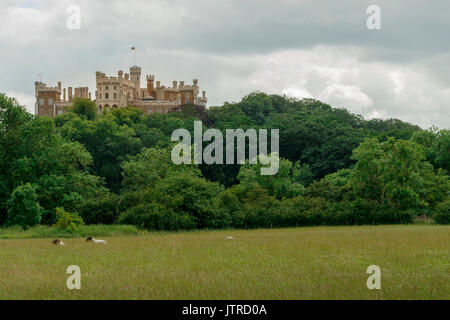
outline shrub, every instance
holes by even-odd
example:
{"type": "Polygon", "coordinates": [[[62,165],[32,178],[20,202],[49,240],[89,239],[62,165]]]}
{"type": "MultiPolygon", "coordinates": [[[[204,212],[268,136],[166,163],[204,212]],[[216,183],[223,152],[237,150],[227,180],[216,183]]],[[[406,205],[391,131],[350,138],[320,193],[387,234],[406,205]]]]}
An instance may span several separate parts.
{"type": "Polygon", "coordinates": [[[21,226],[25,229],[29,227],[37,225],[40,223],[42,210],[38,202],[38,197],[33,186],[29,183],[18,187],[12,193],[10,198],[7,202],[8,212],[7,221],[7,225],[11,226],[13,225],[17,225],[21,226]]]}
{"type": "Polygon", "coordinates": [[[120,216],[118,223],[139,226],[137,227],[152,230],[166,230],[171,231],[196,229],[197,225],[195,218],[185,213],[177,213],[172,210],[167,208],[160,204],[156,203],[142,203],[128,210],[120,216]]]}
{"type": "Polygon", "coordinates": [[[76,213],[72,213],[68,212],[61,208],[56,208],[56,213],[57,221],[55,225],[59,230],[67,231],[71,233],[73,233],[78,230],[80,226],[84,224],[83,219],[76,213]]]}
{"type": "Polygon", "coordinates": [[[228,227],[231,223],[231,218],[228,211],[221,206],[219,196],[224,188],[217,183],[210,182],[201,177],[193,176],[187,173],[176,175],[172,176],[160,181],[155,187],[154,194],[154,202],[160,203],[165,207],[180,215],[187,214],[195,218],[196,223],[200,229],[207,228],[215,228],[213,229],[228,227]]]}
{"type": "Polygon", "coordinates": [[[441,203],[436,206],[436,212],[433,217],[436,223],[441,224],[450,224],[450,199],[447,199],[447,200],[441,203]]]}
{"type": "Polygon", "coordinates": [[[118,210],[118,206],[120,198],[116,194],[112,194],[105,196],[96,198],[92,198],[87,200],[82,203],[77,207],[77,211],[85,223],[90,224],[112,224],[116,222],[119,215],[118,210]]]}

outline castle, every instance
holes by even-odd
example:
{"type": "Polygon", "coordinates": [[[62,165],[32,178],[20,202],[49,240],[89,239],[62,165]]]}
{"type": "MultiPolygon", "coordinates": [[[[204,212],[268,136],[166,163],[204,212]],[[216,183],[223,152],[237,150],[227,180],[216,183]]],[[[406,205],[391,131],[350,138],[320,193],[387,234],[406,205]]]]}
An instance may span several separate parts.
{"type": "MultiPolygon", "coordinates": [[[[141,68],[137,66],[132,66],[129,73],[123,73],[123,71],[118,71],[117,77],[111,76],[107,76],[101,72],[96,72],[96,81],[95,102],[99,113],[112,108],[124,107],[130,105],[142,109],[145,114],[158,113],[166,113],[174,111],[178,111],[180,107],[190,104],[206,110],[207,99],[205,90],[200,97],[200,90],[198,84],[198,79],[194,79],[192,85],[186,85],[184,81],[174,81],[171,87],[161,86],[160,81],[155,81],[155,75],[150,75],[146,76],[147,84],[145,88],[141,88],[141,68]]],[[[62,83],[58,82],[58,87],[49,87],[41,81],[35,83],[35,94],[36,98],[35,109],[35,115],[54,117],[67,111],[68,107],[71,107],[75,98],[82,98],[92,100],[91,93],[87,87],[74,88],[70,87],[62,89],[62,83]],[[62,100],[61,93],[63,94],[62,100]]]]}

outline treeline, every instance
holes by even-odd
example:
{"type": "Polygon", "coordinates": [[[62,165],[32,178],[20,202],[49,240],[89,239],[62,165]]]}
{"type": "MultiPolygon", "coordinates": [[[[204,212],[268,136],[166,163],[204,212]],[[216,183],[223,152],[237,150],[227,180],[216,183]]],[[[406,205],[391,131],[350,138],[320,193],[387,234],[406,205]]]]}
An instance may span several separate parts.
{"type": "Polygon", "coordinates": [[[13,99],[0,94],[0,224],[30,226],[38,224],[58,225],[73,231],[81,222],[89,224],[131,224],[151,230],[183,230],[209,228],[242,228],[332,225],[409,223],[418,215],[433,217],[437,223],[448,223],[450,219],[450,131],[432,128],[428,130],[397,120],[367,120],[344,109],[336,109],[319,101],[308,99],[298,100],[281,96],[252,93],[237,103],[226,103],[220,107],[212,107],[203,114],[188,106],[178,113],[143,115],[141,109],[121,108],[97,115],[95,104],[86,100],[76,99],[72,111],[53,119],[31,115],[13,99]],[[276,176],[260,176],[260,165],[174,165],[170,157],[172,147],[171,134],[175,129],[184,128],[193,133],[193,122],[199,118],[207,126],[222,130],[240,128],[276,128],[280,130],[280,168],[276,176]]]}

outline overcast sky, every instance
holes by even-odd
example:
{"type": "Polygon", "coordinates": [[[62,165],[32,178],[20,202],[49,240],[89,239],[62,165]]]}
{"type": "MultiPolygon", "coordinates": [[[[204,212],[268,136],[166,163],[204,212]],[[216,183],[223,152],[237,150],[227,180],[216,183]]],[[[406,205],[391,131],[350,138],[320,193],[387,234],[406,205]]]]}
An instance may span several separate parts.
{"type": "Polygon", "coordinates": [[[311,97],[368,117],[397,118],[418,124],[425,128],[436,125],[442,128],[450,128],[450,1],[386,0],[340,0],[320,1],[298,0],[199,0],[108,0],[51,0],[19,1],[1,0],[0,5],[0,91],[16,97],[32,111],[34,104],[34,82],[42,73],[44,82],[55,87],[58,80],[65,86],[87,86],[95,93],[95,70],[116,76],[119,69],[126,71],[135,62],[130,47],[135,45],[137,64],[143,67],[143,75],[152,74],[165,85],[171,85],[172,80],[191,82],[193,78],[198,78],[201,89],[206,90],[210,105],[220,105],[224,102],[238,101],[247,94],[256,90],[299,97],[311,97]],[[366,23],[368,16],[366,9],[371,3],[381,8],[381,30],[368,30],[366,23]],[[72,3],[81,7],[81,29],[72,31],[67,28],[67,9],[72,3]]]}

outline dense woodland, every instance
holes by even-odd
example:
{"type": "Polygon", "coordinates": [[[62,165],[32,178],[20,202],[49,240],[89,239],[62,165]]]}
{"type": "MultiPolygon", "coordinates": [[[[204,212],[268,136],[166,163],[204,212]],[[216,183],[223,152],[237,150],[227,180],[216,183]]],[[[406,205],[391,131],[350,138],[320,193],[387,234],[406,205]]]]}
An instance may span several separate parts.
{"type": "Polygon", "coordinates": [[[430,217],[437,223],[450,223],[450,130],[426,129],[398,120],[367,120],[344,109],[334,108],[317,100],[292,98],[255,92],[234,103],[229,103],[201,112],[188,105],[179,113],[143,115],[141,110],[128,107],[97,114],[95,103],[77,98],[71,111],[53,119],[31,115],[12,98],[0,94],[0,226],[20,225],[25,228],[39,224],[54,225],[71,230],[82,224],[129,224],[151,230],[175,230],[303,226],[412,223],[416,216],[430,217]],[[170,156],[173,145],[171,134],[176,128],[185,128],[193,132],[193,121],[200,118],[206,128],[229,129],[263,128],[280,130],[280,168],[276,176],[260,176],[260,165],[174,165],[170,156]]]}

